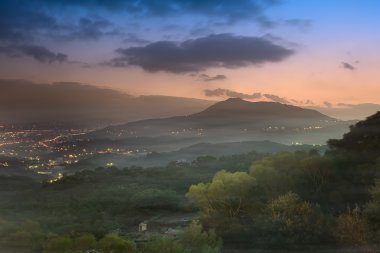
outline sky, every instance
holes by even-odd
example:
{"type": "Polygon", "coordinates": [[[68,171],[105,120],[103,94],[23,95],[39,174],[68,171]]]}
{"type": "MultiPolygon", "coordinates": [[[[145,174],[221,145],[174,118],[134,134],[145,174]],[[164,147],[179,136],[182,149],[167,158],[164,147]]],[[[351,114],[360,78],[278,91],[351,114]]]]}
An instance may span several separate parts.
{"type": "Polygon", "coordinates": [[[267,100],[304,105],[322,105],[328,107],[369,102],[380,103],[380,84],[380,55],[378,51],[380,36],[378,29],[380,22],[380,1],[368,0],[169,0],[0,0],[0,79],[24,79],[38,83],[77,82],[112,88],[134,95],[163,95],[215,99],[238,96],[253,100],[267,100]]]}

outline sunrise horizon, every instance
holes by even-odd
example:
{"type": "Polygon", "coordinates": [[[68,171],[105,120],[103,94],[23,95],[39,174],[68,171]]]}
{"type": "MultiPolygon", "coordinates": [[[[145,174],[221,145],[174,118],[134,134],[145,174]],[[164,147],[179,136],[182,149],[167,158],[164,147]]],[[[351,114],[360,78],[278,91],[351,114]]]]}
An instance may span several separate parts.
{"type": "Polygon", "coordinates": [[[375,23],[378,18],[375,11],[380,5],[372,1],[334,1],[324,5],[317,1],[262,1],[253,2],[244,1],[215,8],[209,3],[202,6],[164,4],[157,6],[149,3],[133,6],[121,2],[109,3],[86,1],[72,1],[64,5],[59,1],[28,3],[18,10],[16,2],[4,0],[1,4],[4,14],[0,25],[7,27],[0,37],[0,60],[3,66],[0,73],[2,79],[24,79],[38,83],[75,82],[107,87],[135,95],[165,95],[182,97],[207,98],[204,91],[222,89],[247,94],[272,94],[289,100],[308,101],[321,105],[325,103],[340,104],[380,103],[376,94],[380,92],[378,71],[379,59],[372,52],[380,40],[375,23]],[[222,15],[228,9],[228,15],[222,15]],[[19,10],[23,15],[17,16],[19,10]],[[228,45],[228,52],[224,47],[228,45]]]}

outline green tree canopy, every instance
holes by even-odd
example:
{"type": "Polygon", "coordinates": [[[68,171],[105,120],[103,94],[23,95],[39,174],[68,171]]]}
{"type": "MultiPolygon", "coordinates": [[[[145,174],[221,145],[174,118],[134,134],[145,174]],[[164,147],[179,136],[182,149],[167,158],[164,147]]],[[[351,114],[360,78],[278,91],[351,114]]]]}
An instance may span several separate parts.
{"type": "Polygon", "coordinates": [[[192,185],[187,195],[189,202],[193,205],[197,207],[207,216],[220,215],[233,218],[243,215],[252,204],[253,193],[256,185],[256,180],[251,176],[244,172],[238,172],[232,173],[224,171],[219,171],[214,177],[210,183],[201,183],[196,185],[192,185]]]}

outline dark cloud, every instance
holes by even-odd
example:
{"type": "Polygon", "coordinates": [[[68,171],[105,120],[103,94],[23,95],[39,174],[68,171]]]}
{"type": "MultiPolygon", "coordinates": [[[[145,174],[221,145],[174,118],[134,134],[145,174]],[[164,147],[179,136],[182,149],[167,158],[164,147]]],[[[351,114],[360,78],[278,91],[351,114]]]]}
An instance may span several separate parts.
{"type": "Polygon", "coordinates": [[[104,35],[114,35],[116,32],[112,23],[105,19],[100,17],[85,17],[79,18],[77,22],[75,16],[71,11],[65,12],[64,7],[54,11],[48,6],[54,6],[54,1],[25,1],[3,0],[0,3],[0,42],[11,43],[23,43],[43,40],[50,39],[97,39],[104,35]],[[65,17],[62,20],[61,16],[65,17]]]}
{"type": "Polygon", "coordinates": [[[105,19],[100,17],[83,17],[78,20],[78,14],[94,12],[104,17],[108,17],[109,13],[121,15],[125,18],[170,17],[178,17],[179,14],[184,15],[192,15],[198,17],[206,17],[206,19],[224,23],[233,22],[244,19],[257,19],[258,22],[267,23],[264,13],[267,8],[277,4],[281,0],[206,0],[114,0],[110,1],[100,0],[34,0],[30,1],[22,0],[0,0],[0,42],[23,43],[35,41],[40,41],[47,38],[59,39],[63,38],[74,39],[97,39],[105,35],[123,34],[114,30],[115,26],[105,19]]]}
{"type": "Polygon", "coordinates": [[[95,18],[83,17],[79,19],[78,24],[67,29],[68,31],[61,37],[68,39],[90,39],[95,40],[100,38],[105,35],[112,35],[119,34],[115,31],[111,22],[103,18],[97,17],[95,18]]]}
{"type": "Polygon", "coordinates": [[[263,94],[263,98],[264,97],[274,102],[276,102],[286,104],[290,104],[290,102],[286,99],[273,94],[263,94]]]}
{"type": "Polygon", "coordinates": [[[351,64],[346,62],[342,62],[341,65],[343,68],[349,70],[353,71],[357,68],[351,64]]]}
{"type": "Polygon", "coordinates": [[[30,3],[33,1],[24,1],[2,0],[0,3],[0,42],[10,42],[14,43],[34,40],[37,32],[47,29],[52,30],[56,29],[58,25],[56,18],[50,15],[30,3]]]}
{"type": "Polygon", "coordinates": [[[314,105],[315,103],[309,99],[305,100],[301,100],[291,99],[289,100],[297,104],[306,105],[314,105]]]}
{"type": "Polygon", "coordinates": [[[231,21],[234,21],[259,15],[269,6],[275,5],[281,1],[277,0],[206,0],[159,0],[132,0],[128,1],[124,0],[114,0],[110,1],[96,0],[52,0],[46,1],[40,0],[37,2],[52,6],[63,6],[72,5],[87,8],[100,8],[115,12],[117,11],[124,12],[140,16],[166,16],[182,14],[195,14],[204,15],[208,17],[213,16],[219,18],[225,18],[231,21]]]}
{"type": "Polygon", "coordinates": [[[217,89],[205,89],[204,91],[204,95],[208,97],[220,97],[239,98],[251,100],[257,100],[262,99],[285,104],[291,104],[291,102],[296,104],[309,105],[315,105],[313,104],[315,103],[308,99],[306,100],[299,100],[291,99],[289,100],[283,97],[273,94],[263,94],[259,92],[254,93],[252,94],[242,93],[227,89],[219,88],[217,89]]]}
{"type": "Polygon", "coordinates": [[[206,82],[217,81],[222,81],[227,79],[227,76],[219,74],[214,76],[212,76],[205,74],[201,74],[198,76],[199,80],[206,82]]]}
{"type": "Polygon", "coordinates": [[[52,63],[56,62],[61,63],[67,61],[68,57],[66,54],[60,53],[55,53],[46,48],[42,46],[30,45],[12,45],[10,46],[4,46],[0,47],[0,54],[2,54],[12,58],[15,58],[24,56],[28,56],[33,58],[37,61],[41,63],[52,63]]]}
{"type": "Polygon", "coordinates": [[[238,98],[254,100],[262,98],[262,97],[261,93],[256,93],[250,94],[242,93],[234,91],[227,89],[223,89],[219,88],[217,89],[212,90],[210,89],[205,89],[204,92],[205,96],[212,97],[223,97],[238,98]]]}
{"type": "Polygon", "coordinates": [[[36,60],[43,63],[62,62],[66,61],[68,57],[67,56],[66,54],[59,53],[55,53],[46,48],[41,46],[28,45],[24,46],[18,46],[15,48],[24,54],[32,57],[36,60]]]}
{"type": "MultiPolygon", "coordinates": [[[[0,43],[35,43],[52,39],[58,40],[63,39],[97,39],[109,35],[125,35],[118,27],[103,17],[108,17],[109,13],[120,15],[125,19],[130,18],[163,17],[178,17],[178,15],[193,15],[193,17],[202,17],[215,22],[229,23],[248,18],[264,24],[266,19],[264,13],[267,8],[277,4],[280,0],[237,0],[233,1],[227,0],[146,0],[114,0],[110,1],[100,0],[35,0],[31,1],[21,0],[0,0],[0,43]],[[95,17],[89,16],[78,18],[78,14],[89,13],[93,11],[101,16],[95,17]]],[[[211,33],[199,30],[193,32],[195,36],[203,36],[211,33]]],[[[140,42],[135,40],[134,44],[146,44],[140,42]]],[[[135,38],[128,38],[131,43],[135,38]]]]}
{"type": "Polygon", "coordinates": [[[265,39],[257,37],[236,36],[229,34],[218,34],[178,43],[170,41],[161,41],[152,43],[142,47],[132,47],[124,49],[118,49],[117,53],[121,55],[106,64],[117,67],[134,66],[138,66],[149,72],[165,71],[175,73],[181,73],[198,72],[215,67],[236,68],[251,65],[257,65],[269,62],[278,62],[283,60],[294,53],[295,51],[273,43],[265,39]]]}

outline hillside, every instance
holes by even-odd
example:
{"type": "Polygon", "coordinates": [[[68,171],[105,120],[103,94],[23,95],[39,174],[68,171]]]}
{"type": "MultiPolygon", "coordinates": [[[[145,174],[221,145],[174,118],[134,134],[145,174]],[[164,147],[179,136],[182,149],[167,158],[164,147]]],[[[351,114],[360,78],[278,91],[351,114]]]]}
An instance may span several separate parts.
{"type": "Polygon", "coordinates": [[[166,96],[134,96],[108,88],[100,87],[78,83],[55,83],[51,84],[35,83],[24,80],[10,80],[0,79],[0,123],[37,124],[39,125],[60,123],[64,125],[86,126],[95,127],[146,119],[154,117],[168,117],[174,115],[180,115],[194,113],[204,109],[211,105],[212,101],[198,99],[166,96]]]}
{"type": "MultiPolygon", "coordinates": [[[[315,149],[321,151],[325,150],[327,146],[295,145],[285,145],[268,141],[249,141],[245,142],[208,143],[199,143],[173,151],[167,152],[149,152],[147,155],[127,157],[123,155],[113,154],[106,154],[96,155],[77,164],[70,166],[67,170],[74,171],[81,169],[103,166],[111,161],[117,167],[139,166],[146,167],[165,166],[170,162],[174,161],[187,162],[191,163],[199,157],[212,156],[217,158],[225,156],[240,155],[252,152],[263,153],[267,154],[287,151],[289,152],[315,149]]],[[[153,150],[162,150],[162,148],[156,149],[153,150]]]]}
{"type": "Polygon", "coordinates": [[[380,150],[380,112],[378,112],[364,120],[359,122],[355,125],[350,127],[350,131],[344,135],[342,139],[336,140],[330,140],[329,145],[332,150],[339,151],[346,151],[358,153],[364,153],[373,159],[377,158],[380,150]]]}
{"type": "Polygon", "coordinates": [[[290,132],[302,129],[308,129],[317,128],[334,124],[339,121],[322,114],[317,111],[273,102],[250,102],[237,98],[232,98],[215,104],[198,113],[185,116],[180,116],[168,118],[144,120],[106,128],[103,132],[109,135],[127,136],[131,135],[140,136],[163,136],[167,135],[186,136],[213,136],[221,133],[224,135],[253,132],[290,132]]]}
{"type": "MultiPolygon", "coordinates": [[[[328,139],[339,138],[347,131],[352,122],[341,121],[327,116],[317,111],[273,102],[250,102],[237,98],[232,98],[215,104],[200,112],[184,116],[179,116],[167,118],[158,118],[132,122],[121,125],[110,126],[89,134],[85,137],[94,143],[96,139],[105,140],[118,140],[128,145],[132,139],[136,140],[147,137],[152,138],[160,138],[161,144],[165,144],[165,138],[169,138],[175,146],[170,151],[201,142],[219,143],[224,142],[261,141],[267,140],[288,145],[295,144],[313,144],[324,145],[328,139]],[[186,146],[182,141],[186,139],[186,146]]],[[[149,150],[149,146],[144,143],[143,147],[149,150]]]]}

